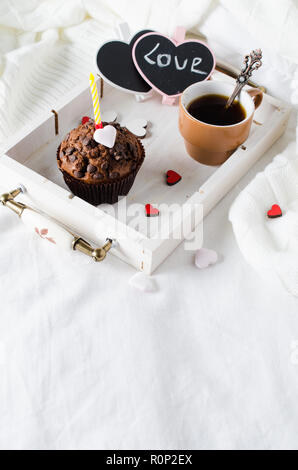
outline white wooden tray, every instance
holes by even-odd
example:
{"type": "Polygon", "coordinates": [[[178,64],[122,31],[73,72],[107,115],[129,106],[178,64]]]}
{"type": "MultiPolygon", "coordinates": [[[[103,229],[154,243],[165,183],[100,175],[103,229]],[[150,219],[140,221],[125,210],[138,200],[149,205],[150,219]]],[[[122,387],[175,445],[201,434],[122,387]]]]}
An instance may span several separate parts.
{"type": "MultiPolygon", "coordinates": [[[[0,183],[8,190],[15,189],[21,183],[27,188],[26,194],[19,196],[19,200],[48,214],[70,230],[96,245],[103,244],[107,237],[116,239],[118,243],[110,252],[136,268],[151,274],[181,242],[181,237],[175,238],[174,234],[186,221],[190,232],[194,230],[203,217],[201,209],[203,204],[204,216],[213,208],[263,154],[284,132],[290,112],[288,105],[268,95],[264,96],[263,103],[255,113],[254,122],[249,138],[222,166],[217,168],[201,165],[190,158],[186,153],[183,142],[178,130],[178,107],[161,105],[160,97],[156,95],[143,102],[137,102],[132,95],[124,93],[105,84],[101,106],[103,117],[107,111],[113,110],[118,113],[118,119],[122,125],[133,117],[143,117],[149,121],[148,135],[143,141],[146,151],[145,161],[126,200],[126,205],[132,212],[138,203],[143,207],[148,203],[158,206],[162,204],[177,205],[174,227],[168,228],[169,220],[161,210],[160,216],[155,218],[139,217],[141,224],[137,227],[133,227],[134,215],[125,220],[118,220],[117,208],[122,202],[112,206],[116,214],[111,214],[111,206],[103,205],[96,208],[71,194],[64,182],[56,163],[56,149],[66,133],[71,129],[77,126],[84,115],[92,116],[92,106],[89,87],[85,84],[69,92],[64,101],[52,107],[57,111],[59,119],[59,135],[55,135],[54,114],[50,111],[8,142],[5,154],[0,157],[0,183]],[[182,174],[182,180],[174,186],[170,187],[165,184],[165,174],[170,168],[182,174]]],[[[229,81],[234,80],[216,71],[212,79],[229,81]]]]}

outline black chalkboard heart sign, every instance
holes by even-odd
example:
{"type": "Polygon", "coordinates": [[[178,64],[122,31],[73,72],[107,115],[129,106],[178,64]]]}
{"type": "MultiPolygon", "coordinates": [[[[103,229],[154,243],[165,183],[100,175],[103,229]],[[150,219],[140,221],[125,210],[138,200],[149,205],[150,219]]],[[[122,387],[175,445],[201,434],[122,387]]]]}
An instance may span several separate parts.
{"type": "Polygon", "coordinates": [[[146,93],[150,91],[151,87],[139,74],[133,62],[132,55],[132,50],[135,43],[140,37],[149,32],[153,32],[150,30],[142,30],[135,34],[129,44],[127,42],[116,40],[109,41],[103,44],[98,51],[96,60],[100,76],[109,83],[126,91],[136,93],[146,93]]]}
{"type": "Polygon", "coordinates": [[[197,40],[187,40],[178,44],[169,38],[160,34],[152,32],[144,35],[137,40],[133,48],[133,58],[135,65],[139,72],[147,83],[163,95],[174,97],[178,96],[191,84],[208,79],[215,67],[215,59],[213,54],[207,45],[197,40]]]}

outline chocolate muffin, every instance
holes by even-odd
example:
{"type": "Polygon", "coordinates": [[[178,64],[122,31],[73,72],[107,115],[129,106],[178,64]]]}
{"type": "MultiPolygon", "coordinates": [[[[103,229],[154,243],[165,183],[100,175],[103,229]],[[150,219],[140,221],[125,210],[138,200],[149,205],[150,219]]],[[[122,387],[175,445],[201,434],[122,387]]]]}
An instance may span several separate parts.
{"type": "Polygon", "coordinates": [[[117,132],[114,147],[110,148],[96,142],[93,138],[95,127],[93,119],[81,125],[69,132],[69,133],[61,143],[57,152],[57,158],[58,166],[63,175],[65,182],[72,192],[75,195],[94,205],[98,205],[102,203],[114,203],[118,201],[118,196],[127,195],[132,186],[137,173],[142,165],[145,155],[144,149],[139,139],[125,128],[114,122],[109,123],[103,122],[103,126],[110,125],[114,126],[117,132]]]}

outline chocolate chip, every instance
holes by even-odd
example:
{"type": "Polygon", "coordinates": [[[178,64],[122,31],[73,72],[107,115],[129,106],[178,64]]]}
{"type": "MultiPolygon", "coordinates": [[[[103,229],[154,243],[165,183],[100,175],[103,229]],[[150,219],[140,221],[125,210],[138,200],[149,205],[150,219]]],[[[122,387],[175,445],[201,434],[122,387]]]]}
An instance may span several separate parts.
{"type": "Polygon", "coordinates": [[[98,144],[97,143],[94,139],[91,139],[91,141],[89,145],[92,147],[90,148],[95,148],[98,144]]]}
{"type": "Polygon", "coordinates": [[[115,171],[113,171],[109,173],[110,178],[114,179],[119,177],[120,176],[119,172],[115,171]]]}
{"type": "Polygon", "coordinates": [[[125,148],[123,144],[119,143],[118,142],[115,146],[115,150],[118,152],[123,152],[125,148]]]}
{"type": "Polygon", "coordinates": [[[131,166],[132,171],[133,170],[136,169],[137,165],[134,161],[131,166]]]}
{"type": "Polygon", "coordinates": [[[90,149],[89,156],[89,157],[93,158],[97,158],[100,154],[100,150],[99,147],[97,147],[95,148],[91,150],[90,149]]]}
{"type": "Polygon", "coordinates": [[[75,170],[74,172],[74,176],[77,178],[82,178],[84,175],[85,174],[81,171],[79,171],[75,170]]]}
{"type": "Polygon", "coordinates": [[[98,173],[95,173],[92,175],[93,179],[97,179],[98,180],[103,179],[103,175],[101,173],[97,172],[98,173]]]}
{"type": "Polygon", "coordinates": [[[132,144],[130,142],[129,147],[129,148],[132,154],[134,154],[136,150],[136,147],[132,144]]]}
{"type": "Polygon", "coordinates": [[[66,154],[67,155],[71,155],[75,150],[75,148],[73,147],[69,147],[71,148],[67,148],[65,152],[66,154]]]}
{"type": "Polygon", "coordinates": [[[88,137],[86,137],[82,140],[82,144],[86,146],[89,146],[91,142],[92,139],[88,137]]]}
{"type": "Polygon", "coordinates": [[[96,172],[97,168],[97,167],[91,164],[88,164],[87,168],[87,172],[92,173],[96,172]]]}
{"type": "Polygon", "coordinates": [[[76,161],[77,160],[77,156],[76,155],[73,155],[69,156],[70,163],[71,161],[72,163],[76,161]]]}
{"type": "Polygon", "coordinates": [[[101,164],[101,169],[103,170],[107,170],[109,166],[108,161],[107,163],[106,161],[101,164]]]}

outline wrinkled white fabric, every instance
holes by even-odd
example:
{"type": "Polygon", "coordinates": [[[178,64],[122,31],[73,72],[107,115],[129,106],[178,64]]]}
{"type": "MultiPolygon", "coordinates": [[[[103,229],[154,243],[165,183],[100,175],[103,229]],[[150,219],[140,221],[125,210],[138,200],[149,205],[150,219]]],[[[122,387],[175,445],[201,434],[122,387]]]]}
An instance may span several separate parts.
{"type": "MultiPolygon", "coordinates": [[[[298,342],[298,300],[282,290],[273,288],[261,279],[244,259],[236,243],[228,216],[228,211],[234,199],[250,180],[295,138],[296,118],[294,112],[284,135],[206,218],[204,225],[205,244],[220,254],[217,264],[201,271],[194,267],[194,253],[185,251],[182,244],[153,275],[158,288],[155,293],[142,292],[130,286],[129,281],[136,271],[110,255],[102,264],[96,264],[77,253],[57,252],[54,247],[27,233],[17,217],[6,209],[0,208],[0,448],[43,449],[192,449],[297,448],[298,342]]],[[[0,0],[0,140],[2,145],[15,130],[49,107],[79,81],[85,80],[94,65],[94,54],[100,40],[113,36],[113,29],[119,20],[128,20],[133,30],[149,26],[170,34],[176,22],[194,30],[202,28],[227,62],[235,58],[234,50],[244,43],[251,45],[250,37],[260,30],[252,21],[256,16],[248,4],[250,34],[241,23],[244,2],[191,1],[155,0],[131,1],[96,1],[0,0]],[[215,19],[217,26],[208,27],[208,19],[215,19]],[[217,33],[221,31],[219,49],[217,33]]],[[[280,47],[275,43],[271,58],[287,53],[283,60],[284,79],[282,93],[295,94],[289,83],[287,66],[295,68],[295,62],[285,28],[280,47]]],[[[261,17],[265,25],[261,37],[270,49],[273,31],[270,27],[270,13],[261,17]]],[[[264,84],[274,91],[279,89],[282,74],[266,77],[264,84]]],[[[276,10],[282,18],[284,2],[274,2],[276,10]]],[[[291,7],[290,20],[295,14],[294,1],[286,3],[291,7]]],[[[249,5],[268,3],[254,0],[249,5]]],[[[252,47],[260,45],[258,37],[252,47]]]]}

